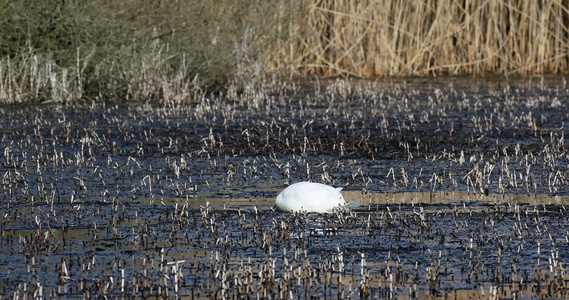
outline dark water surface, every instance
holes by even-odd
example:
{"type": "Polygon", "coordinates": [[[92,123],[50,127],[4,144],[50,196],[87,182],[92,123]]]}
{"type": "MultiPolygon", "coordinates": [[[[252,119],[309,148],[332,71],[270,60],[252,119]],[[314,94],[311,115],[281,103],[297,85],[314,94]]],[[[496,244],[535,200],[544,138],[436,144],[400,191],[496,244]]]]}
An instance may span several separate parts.
{"type": "Polygon", "coordinates": [[[233,97],[210,97],[188,104],[118,103],[21,105],[0,107],[1,190],[0,297],[167,297],[224,298],[246,297],[303,298],[545,297],[562,299],[568,297],[569,230],[566,207],[569,202],[567,142],[564,137],[569,118],[569,90],[563,77],[516,80],[455,78],[365,82],[353,81],[310,82],[303,85],[283,84],[279,90],[233,97]],[[294,215],[273,210],[274,198],[287,184],[305,180],[343,187],[345,199],[363,204],[350,213],[294,215]]]}

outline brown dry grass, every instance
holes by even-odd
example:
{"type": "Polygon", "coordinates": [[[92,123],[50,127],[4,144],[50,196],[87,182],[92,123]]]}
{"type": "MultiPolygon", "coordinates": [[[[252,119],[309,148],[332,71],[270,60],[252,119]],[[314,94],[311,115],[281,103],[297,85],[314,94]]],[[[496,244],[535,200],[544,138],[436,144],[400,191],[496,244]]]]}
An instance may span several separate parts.
{"type": "Polygon", "coordinates": [[[399,1],[385,0],[350,1],[346,0],[299,0],[298,5],[306,9],[304,18],[296,19],[291,44],[281,49],[272,67],[276,69],[291,69],[295,75],[319,74],[325,76],[355,76],[359,77],[460,74],[524,74],[559,73],[567,71],[569,54],[569,1],[555,0],[532,1],[496,0],[428,0],[424,1],[404,0],[399,1]]]}
{"type": "Polygon", "coordinates": [[[252,92],[279,82],[269,80],[271,74],[302,78],[314,74],[321,76],[352,76],[366,78],[381,76],[407,76],[475,74],[529,75],[567,72],[569,59],[569,0],[516,1],[512,0],[397,0],[281,0],[274,2],[263,2],[254,0],[218,1],[213,5],[208,1],[165,1],[137,0],[121,1],[97,0],[86,3],[76,0],[32,3],[26,0],[0,2],[0,104],[35,101],[56,102],[116,99],[136,100],[193,101],[209,92],[225,90],[227,95],[252,92]]]}
{"type": "Polygon", "coordinates": [[[231,88],[241,90],[257,85],[264,79],[267,44],[279,38],[274,29],[280,22],[278,16],[287,17],[272,2],[263,3],[253,0],[232,1],[226,0],[216,1],[214,6],[210,1],[172,1],[132,0],[124,1],[96,0],[88,2],[74,0],[32,2],[26,0],[0,1],[0,103],[37,102],[68,102],[82,99],[99,101],[112,99],[125,100],[143,100],[188,101],[203,93],[231,88]]]}

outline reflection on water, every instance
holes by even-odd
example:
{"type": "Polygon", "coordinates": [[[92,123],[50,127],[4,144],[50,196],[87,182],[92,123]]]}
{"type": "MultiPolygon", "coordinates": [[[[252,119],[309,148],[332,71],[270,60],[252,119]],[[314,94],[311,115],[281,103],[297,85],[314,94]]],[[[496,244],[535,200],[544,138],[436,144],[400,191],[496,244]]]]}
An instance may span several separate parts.
{"type": "MultiPolygon", "coordinates": [[[[457,191],[447,192],[414,192],[392,193],[383,193],[364,191],[354,191],[342,190],[342,194],[347,203],[354,201],[365,206],[369,205],[388,204],[446,204],[459,205],[463,203],[474,202],[478,202],[490,204],[501,204],[505,203],[509,204],[526,205],[569,205],[569,197],[557,195],[553,196],[541,194],[503,194],[505,195],[491,194],[487,195],[457,191]]],[[[161,203],[169,204],[173,204],[177,203],[181,205],[186,202],[193,208],[205,207],[208,205],[219,207],[226,209],[235,209],[250,206],[256,206],[266,208],[274,207],[274,201],[280,190],[276,189],[269,189],[267,192],[268,197],[235,198],[230,195],[221,198],[217,198],[213,195],[206,193],[187,200],[177,199],[161,199],[161,203]]],[[[140,203],[153,203],[157,200],[149,199],[140,199],[140,203]]]]}
{"type": "Polygon", "coordinates": [[[503,195],[491,194],[488,195],[464,192],[419,192],[397,193],[382,193],[355,191],[342,191],[343,196],[347,202],[355,201],[363,205],[384,204],[451,204],[455,205],[467,202],[479,202],[491,204],[499,204],[503,203],[523,205],[569,205],[569,196],[552,196],[541,194],[530,195],[524,194],[507,194],[503,195]]]}

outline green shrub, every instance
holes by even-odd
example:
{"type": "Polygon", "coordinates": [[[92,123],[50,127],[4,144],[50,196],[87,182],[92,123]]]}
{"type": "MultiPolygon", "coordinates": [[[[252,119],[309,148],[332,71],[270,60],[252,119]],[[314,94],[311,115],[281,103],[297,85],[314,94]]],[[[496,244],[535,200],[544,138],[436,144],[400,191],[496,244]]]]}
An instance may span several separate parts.
{"type": "Polygon", "coordinates": [[[20,0],[3,3],[0,8],[0,102],[43,101],[70,101],[78,99],[170,99],[174,97],[184,101],[195,91],[214,91],[232,84],[241,86],[254,83],[262,78],[268,45],[280,38],[275,30],[277,23],[285,17],[273,2],[241,1],[216,1],[214,5],[209,1],[125,1],[98,0],[85,2],[76,0],[58,1],[30,1],[20,0]]]}

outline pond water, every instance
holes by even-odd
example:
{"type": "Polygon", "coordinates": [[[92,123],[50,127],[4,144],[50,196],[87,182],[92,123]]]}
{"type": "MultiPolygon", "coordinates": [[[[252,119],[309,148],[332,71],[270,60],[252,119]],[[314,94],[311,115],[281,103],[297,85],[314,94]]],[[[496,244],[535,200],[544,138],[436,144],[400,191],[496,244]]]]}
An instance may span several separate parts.
{"type": "Polygon", "coordinates": [[[569,238],[566,206],[569,202],[567,143],[564,137],[569,118],[568,88],[563,76],[514,80],[457,78],[362,81],[338,80],[280,84],[279,88],[236,96],[197,97],[188,103],[130,103],[100,102],[76,104],[13,105],[0,107],[1,184],[0,297],[173,297],[218,298],[251,297],[302,298],[546,297],[567,298],[569,238]],[[289,184],[308,180],[342,187],[345,199],[363,204],[351,212],[324,215],[283,213],[274,210],[274,197],[289,184]]]}

